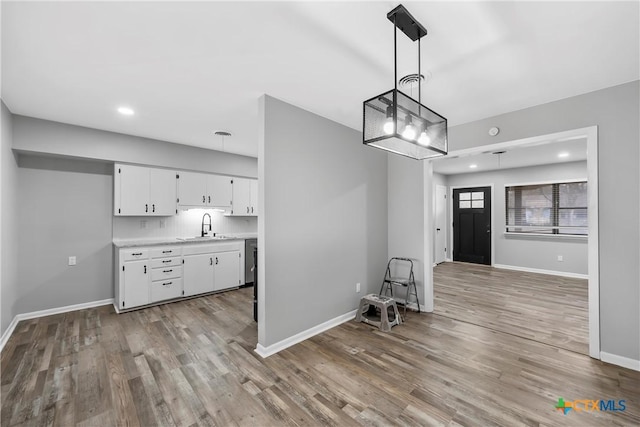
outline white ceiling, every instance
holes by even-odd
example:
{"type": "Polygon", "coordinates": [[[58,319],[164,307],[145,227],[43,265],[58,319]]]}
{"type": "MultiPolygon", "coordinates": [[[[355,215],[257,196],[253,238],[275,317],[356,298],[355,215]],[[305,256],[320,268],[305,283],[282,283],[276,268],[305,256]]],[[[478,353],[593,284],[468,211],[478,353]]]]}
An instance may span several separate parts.
{"type": "MultiPolygon", "coordinates": [[[[393,27],[385,14],[399,3],[395,1],[363,2],[2,2],[2,97],[12,113],[247,155],[257,156],[258,96],[266,93],[359,130],[361,126],[363,101],[393,87],[393,27]],[[125,104],[137,111],[133,117],[122,117],[115,110],[125,104]],[[234,135],[224,140],[213,135],[214,130],[228,130],[234,135]]],[[[409,2],[404,5],[430,32],[422,43],[423,73],[431,76],[423,90],[423,102],[449,119],[450,126],[640,79],[639,2],[603,2],[409,2]]],[[[399,32],[399,77],[416,71],[416,46],[399,32]]]]}
{"type": "Polygon", "coordinates": [[[445,175],[481,172],[525,167],[587,160],[587,142],[585,138],[562,141],[548,141],[534,145],[514,147],[501,150],[506,152],[499,154],[494,154],[497,150],[464,156],[446,156],[433,161],[433,171],[445,175]],[[470,167],[476,165],[475,169],[470,167]]]}

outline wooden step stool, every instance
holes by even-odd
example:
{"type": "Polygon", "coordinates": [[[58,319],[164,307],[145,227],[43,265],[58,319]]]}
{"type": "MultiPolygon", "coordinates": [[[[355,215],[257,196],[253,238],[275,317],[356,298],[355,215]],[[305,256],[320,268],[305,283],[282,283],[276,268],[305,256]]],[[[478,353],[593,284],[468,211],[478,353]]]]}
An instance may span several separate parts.
{"type": "Polygon", "coordinates": [[[402,322],[395,300],[392,298],[375,294],[370,294],[362,297],[355,319],[358,322],[364,322],[379,327],[380,331],[389,332],[393,326],[401,324],[402,322]],[[370,306],[374,306],[380,310],[380,320],[378,321],[367,318],[364,314],[368,311],[370,306]],[[389,307],[392,307],[394,315],[394,319],[390,322],[388,310],[389,307]]]}

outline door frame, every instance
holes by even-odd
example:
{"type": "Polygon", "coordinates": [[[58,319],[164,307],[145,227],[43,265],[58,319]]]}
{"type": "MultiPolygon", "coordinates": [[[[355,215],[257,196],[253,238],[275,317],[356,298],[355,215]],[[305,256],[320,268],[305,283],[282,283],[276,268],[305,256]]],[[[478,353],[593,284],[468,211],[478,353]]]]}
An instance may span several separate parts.
{"type": "Polygon", "coordinates": [[[473,186],[466,185],[464,186],[449,186],[448,199],[449,197],[448,211],[449,209],[448,216],[449,220],[448,228],[450,240],[449,243],[451,249],[447,256],[449,256],[448,261],[453,261],[454,241],[453,212],[453,189],[490,187],[491,197],[490,209],[491,239],[490,237],[491,251],[491,262],[490,266],[494,267],[495,261],[495,234],[494,209],[495,200],[494,183],[490,184],[473,184],[473,186]]]}
{"type": "MultiPolygon", "coordinates": [[[[433,208],[434,216],[434,227],[438,226],[436,225],[437,211],[437,187],[443,187],[445,196],[444,209],[444,226],[442,230],[444,234],[445,250],[446,253],[443,262],[447,262],[450,261],[451,247],[449,244],[449,236],[447,222],[449,216],[448,212],[449,208],[449,191],[448,186],[441,184],[434,184],[433,190],[434,204],[433,208]]],[[[437,251],[437,245],[436,232],[434,232],[434,251],[438,252],[437,251]]],[[[433,261],[433,266],[437,265],[436,257],[434,252],[433,261]]]]}
{"type": "MultiPolygon", "coordinates": [[[[599,273],[599,229],[598,178],[599,174],[598,165],[598,125],[564,131],[492,144],[483,145],[449,152],[449,156],[464,156],[478,154],[487,151],[498,151],[502,149],[550,143],[585,138],[587,142],[587,164],[589,224],[588,251],[588,316],[589,338],[589,356],[596,359],[601,359],[599,297],[600,292],[599,273]]],[[[424,189],[425,217],[425,259],[433,260],[431,243],[434,220],[431,197],[434,191],[433,178],[433,158],[424,162],[423,174],[425,181],[424,189]]],[[[426,311],[433,311],[433,267],[424,269],[424,299],[426,311]]]]}

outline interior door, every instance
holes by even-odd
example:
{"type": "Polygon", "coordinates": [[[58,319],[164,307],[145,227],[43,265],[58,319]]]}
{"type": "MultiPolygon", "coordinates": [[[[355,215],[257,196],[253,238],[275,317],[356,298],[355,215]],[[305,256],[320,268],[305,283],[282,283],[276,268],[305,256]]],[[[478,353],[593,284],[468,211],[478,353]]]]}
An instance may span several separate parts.
{"type": "Polygon", "coordinates": [[[444,262],[446,258],[446,187],[441,185],[437,185],[435,193],[435,202],[434,206],[435,210],[435,234],[434,232],[435,240],[434,262],[437,264],[444,262]]]}
{"type": "Polygon", "coordinates": [[[454,239],[453,257],[454,261],[459,261],[482,264],[491,265],[491,187],[479,187],[473,188],[453,189],[453,217],[454,239]]]}

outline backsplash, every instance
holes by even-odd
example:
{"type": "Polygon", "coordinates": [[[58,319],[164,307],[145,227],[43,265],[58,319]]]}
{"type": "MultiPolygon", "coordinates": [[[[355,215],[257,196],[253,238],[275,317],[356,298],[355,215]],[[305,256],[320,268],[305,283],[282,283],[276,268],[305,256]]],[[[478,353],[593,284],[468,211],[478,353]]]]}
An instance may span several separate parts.
{"type": "Polygon", "coordinates": [[[218,234],[228,234],[257,233],[257,217],[236,217],[226,216],[221,212],[211,209],[192,209],[188,210],[179,210],[178,215],[167,217],[135,217],[113,216],[113,239],[133,239],[182,238],[200,236],[203,214],[210,213],[212,220],[212,232],[218,234]]]}

